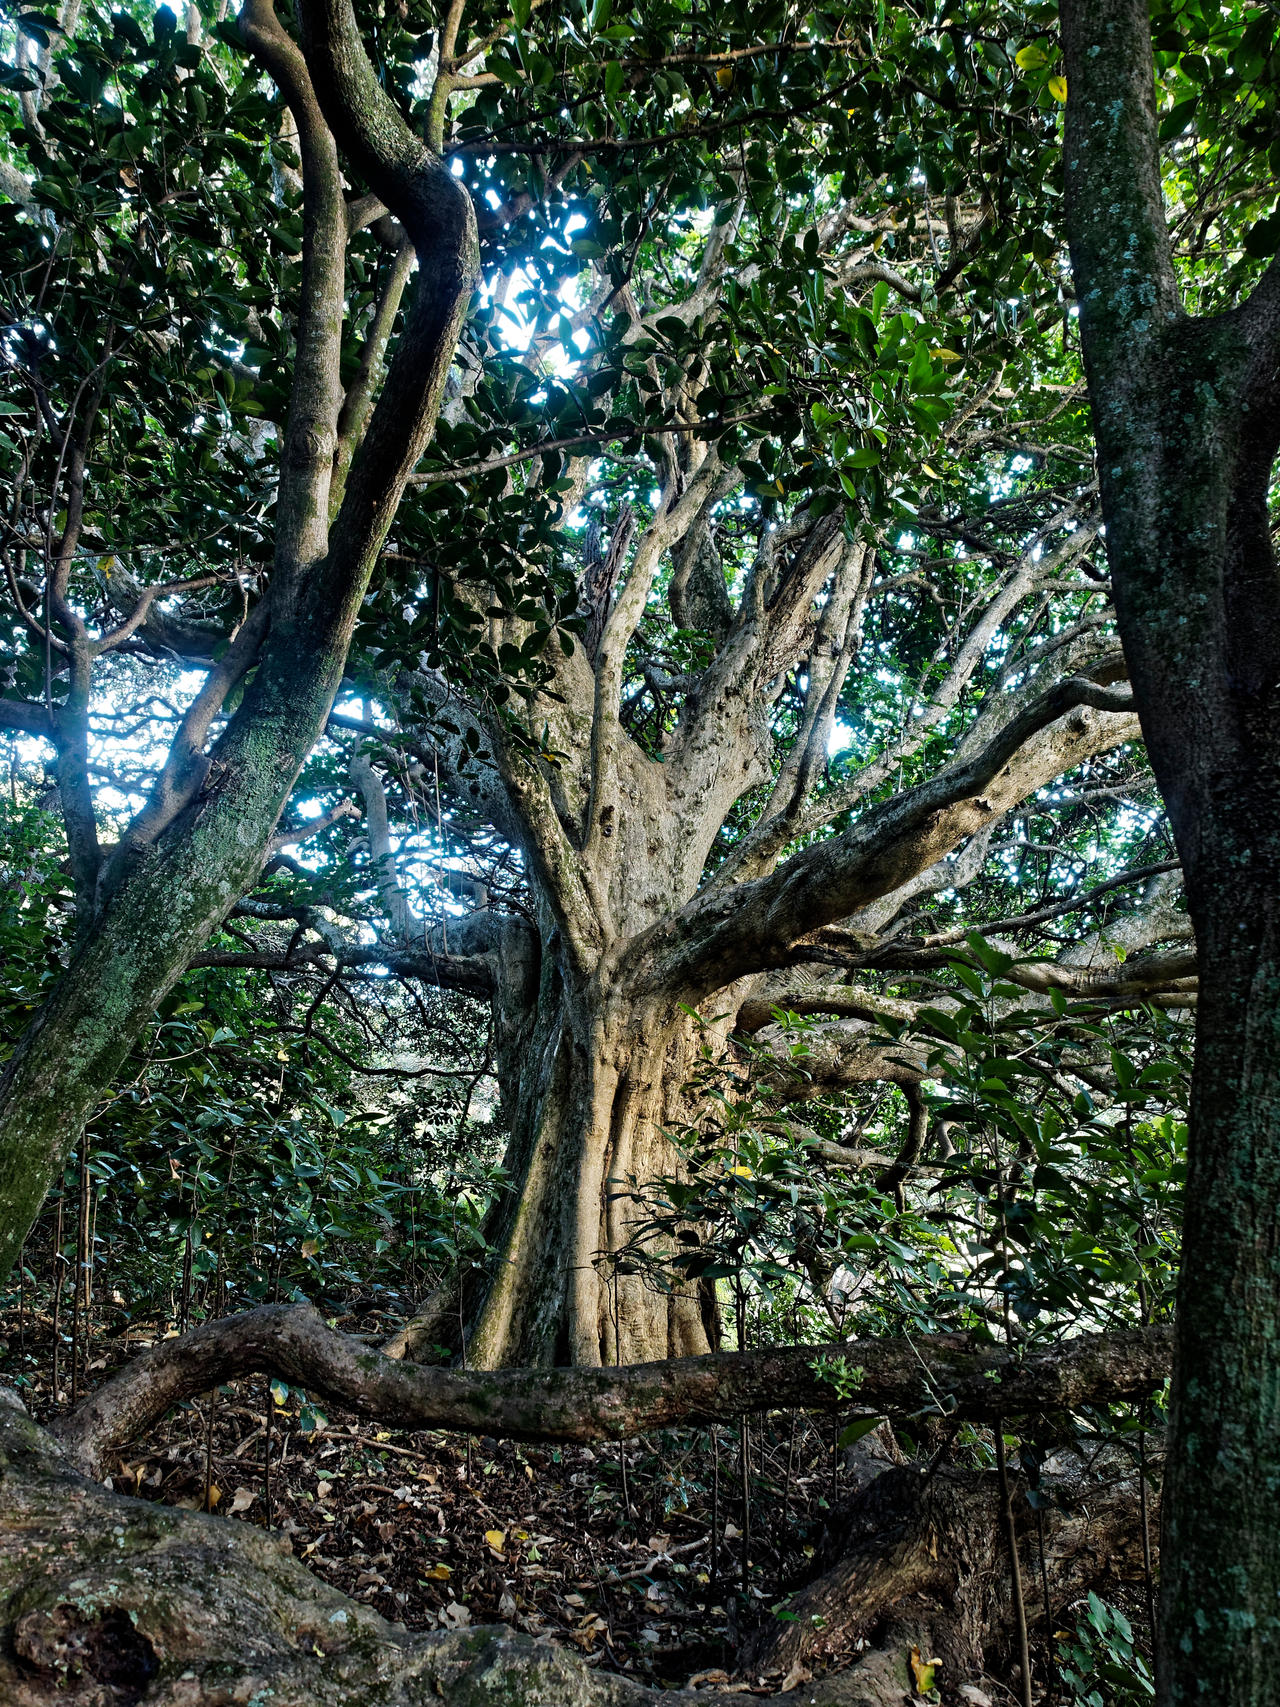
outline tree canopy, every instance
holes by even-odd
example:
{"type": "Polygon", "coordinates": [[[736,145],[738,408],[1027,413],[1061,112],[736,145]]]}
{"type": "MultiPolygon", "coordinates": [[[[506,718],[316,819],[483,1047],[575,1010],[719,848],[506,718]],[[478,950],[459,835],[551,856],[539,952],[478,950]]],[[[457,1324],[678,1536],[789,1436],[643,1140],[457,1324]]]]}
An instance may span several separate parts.
{"type": "MultiPolygon", "coordinates": [[[[1151,1325],[1171,1310],[1186,1137],[1189,1025],[1205,992],[1206,918],[1241,920],[1267,889],[1213,892],[1215,848],[1241,868],[1265,841],[1264,810],[1222,843],[1204,828],[1235,699],[1270,704],[1270,424],[1265,368],[1279,231],[1273,21],[1255,6],[1108,6],[1098,42],[1050,6],[620,7],[296,5],[110,11],[69,0],[59,13],[13,12],[0,65],[0,454],[7,476],[0,712],[10,776],[0,1149],[0,1263],[14,1264],[80,1136],[140,1298],[174,1292],[183,1329],[228,1307],[377,1285],[402,1354],[478,1366],[635,1364],[790,1336],[962,1329],[1020,1344],[1151,1325]],[[1179,567],[1185,549],[1209,578],[1242,561],[1223,632],[1264,634],[1206,665],[1199,617],[1221,594],[1179,567]],[[1208,355],[1150,343],[1164,322],[1218,338],[1208,355]],[[1151,448],[1154,432],[1207,445],[1205,464],[1151,448]],[[1123,147],[1101,139],[1105,101],[1134,116],[1123,147]]],[[[1247,715],[1240,775],[1266,745],[1247,715]]]]}

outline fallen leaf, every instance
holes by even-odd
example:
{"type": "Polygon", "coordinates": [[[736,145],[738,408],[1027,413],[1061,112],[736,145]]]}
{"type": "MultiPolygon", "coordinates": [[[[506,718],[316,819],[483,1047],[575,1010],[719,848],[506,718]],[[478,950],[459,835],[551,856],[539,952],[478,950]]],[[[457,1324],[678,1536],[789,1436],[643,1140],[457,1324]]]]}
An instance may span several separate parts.
{"type": "Polygon", "coordinates": [[[318,1482],[316,1490],[316,1497],[321,1500],[328,1498],[332,1491],[332,1484],[328,1481],[322,1480],[318,1482]]]}
{"type": "Polygon", "coordinates": [[[246,1510],[251,1506],[256,1496],[253,1490],[242,1487],[235,1491],[229,1510],[229,1514],[237,1514],[246,1510]]]}
{"type": "Polygon", "coordinates": [[[496,1552],[501,1553],[506,1540],[506,1530],[492,1529],[485,1532],[484,1538],[487,1544],[496,1552]]]}
{"type": "Polygon", "coordinates": [[[441,1615],[442,1622],[452,1628],[461,1628],[471,1625],[471,1614],[469,1608],[463,1604],[451,1601],[445,1608],[441,1615]]]}
{"type": "Polygon", "coordinates": [[[922,1656],[919,1648],[913,1646],[910,1651],[910,1664],[917,1691],[924,1695],[935,1688],[935,1672],[941,1661],[936,1658],[926,1660],[922,1656]]]}
{"type": "Polygon", "coordinates": [[[442,1563],[438,1563],[425,1569],[424,1576],[428,1579],[438,1581],[447,1581],[452,1575],[452,1568],[442,1563]]]}

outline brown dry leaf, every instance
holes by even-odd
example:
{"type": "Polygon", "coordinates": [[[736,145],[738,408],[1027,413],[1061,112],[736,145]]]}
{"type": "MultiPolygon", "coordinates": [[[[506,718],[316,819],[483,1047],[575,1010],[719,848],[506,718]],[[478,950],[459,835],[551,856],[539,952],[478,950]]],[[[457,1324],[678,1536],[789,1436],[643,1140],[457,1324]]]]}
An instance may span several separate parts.
{"type": "Polygon", "coordinates": [[[256,1496],[254,1490],[244,1487],[236,1489],[228,1512],[233,1515],[247,1510],[252,1504],[256,1496]]]}

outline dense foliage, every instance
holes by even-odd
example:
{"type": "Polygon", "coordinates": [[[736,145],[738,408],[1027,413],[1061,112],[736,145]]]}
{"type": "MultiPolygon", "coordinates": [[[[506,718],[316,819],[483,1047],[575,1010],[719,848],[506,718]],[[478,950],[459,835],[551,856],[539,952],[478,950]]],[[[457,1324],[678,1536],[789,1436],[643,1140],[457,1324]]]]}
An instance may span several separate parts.
{"type": "MultiPolygon", "coordinates": [[[[390,517],[342,659],[338,690],[248,884],[236,884],[103,1093],[7,1284],[48,1333],[11,1351],[9,1372],[29,1381],[52,1349],[54,1402],[84,1390],[92,1329],[167,1331],[267,1300],[313,1298],[329,1317],[428,1322],[423,1359],[466,1358],[536,1189],[535,1137],[622,1123],[584,1092],[557,1107],[538,1073],[616,975],[671,954],[608,1045],[659,1060],[646,1091],[662,1159],[608,1150],[587,1255],[600,1280],[591,1356],[623,1363],[636,1300],[698,1300],[708,1342],[746,1345],[957,1330],[1022,1348],[1168,1319],[1178,1264],[1196,969],[1178,859],[1128,701],[1106,695],[1123,676],[1062,207],[1063,64],[1053,5],[725,7],[483,4],[464,20],[403,0],[356,8],[378,86],[472,198],[481,258],[437,425],[390,517]],[[813,903],[772,940],[749,909],[808,881],[878,832],[883,879],[841,910],[813,903]],[[971,812],[934,845],[912,819],[891,859],[894,819],[997,751],[975,784],[937,802],[971,812]],[[677,955],[722,895],[743,921],[728,948],[708,928],[707,977],[677,955]]],[[[0,912],[0,1045],[17,1060],[150,848],[218,791],[228,730],[254,690],[262,634],[285,635],[290,413],[314,316],[314,141],[227,10],[68,5],[13,13],[0,28],[1,740],[8,767],[0,912]]],[[[1152,6],[1163,193],[1187,309],[1213,315],[1239,301],[1280,248],[1274,27],[1261,7],[1152,6]]],[[[422,254],[345,154],[333,518],[410,311],[422,254]]],[[[1148,1681],[1124,1616],[1093,1598],[1063,1652],[1062,1681],[1092,1703],[1126,1671],[1141,1698],[1148,1681]]],[[[1155,1412],[1089,1413],[1080,1433],[1142,1444],[1155,1412]]],[[[1033,1495],[1051,1444],[1017,1437],[1033,1495]]],[[[982,1466],[1005,1447],[970,1429],[958,1449],[982,1466]]],[[[547,1233],[525,1267],[565,1255],[547,1233]]]]}

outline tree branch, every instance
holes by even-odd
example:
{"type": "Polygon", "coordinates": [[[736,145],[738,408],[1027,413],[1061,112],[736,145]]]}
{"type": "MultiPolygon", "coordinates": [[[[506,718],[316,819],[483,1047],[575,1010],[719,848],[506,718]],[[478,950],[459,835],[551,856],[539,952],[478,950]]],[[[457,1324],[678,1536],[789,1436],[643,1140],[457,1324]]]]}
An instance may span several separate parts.
{"type": "Polygon", "coordinates": [[[325,554],[328,544],[329,497],[342,392],[340,378],[347,216],[335,140],[321,112],[303,54],[278,21],[271,0],[247,0],[240,16],[240,31],[251,52],[280,88],[296,123],[302,163],[303,193],[303,255],[301,295],[296,330],[293,381],[283,448],[276,518],[272,601],[282,612],[290,607],[301,579],[325,554]]]}
{"type": "Polygon", "coordinates": [[[544,1368],[470,1372],[405,1363],[329,1328],[312,1305],[273,1305],[210,1323],[146,1351],[52,1428],[80,1466],[97,1475],[108,1458],[180,1402],[242,1375],[269,1374],[396,1427],[441,1428],[527,1440],[585,1441],[632,1438],[640,1432],[676,1424],[700,1426],[742,1415],[791,1407],[830,1410],[847,1403],[813,1368],[823,1354],[839,1356],[863,1370],[855,1404],[870,1414],[909,1416],[940,1413],[975,1420],[1138,1398],[1155,1391],[1167,1374],[1170,1336],[1163,1327],[1078,1338],[1016,1357],[998,1347],[973,1343],[964,1334],[871,1340],[700,1357],[617,1368],[544,1368]]]}
{"type": "Polygon", "coordinates": [[[932,863],[963,837],[978,832],[1012,793],[1018,798],[1071,763],[1066,750],[1079,744],[1114,744],[1106,729],[1084,715],[1086,706],[1104,714],[1129,713],[1131,698],[1083,677],[1062,680],[1012,718],[979,753],[872,809],[842,835],[801,849],[770,875],[727,891],[710,889],[639,939],[631,957],[630,974],[639,988],[680,990],[682,1000],[698,999],[748,973],[783,963],[792,945],[811,932],[846,917],[932,863]]]}

